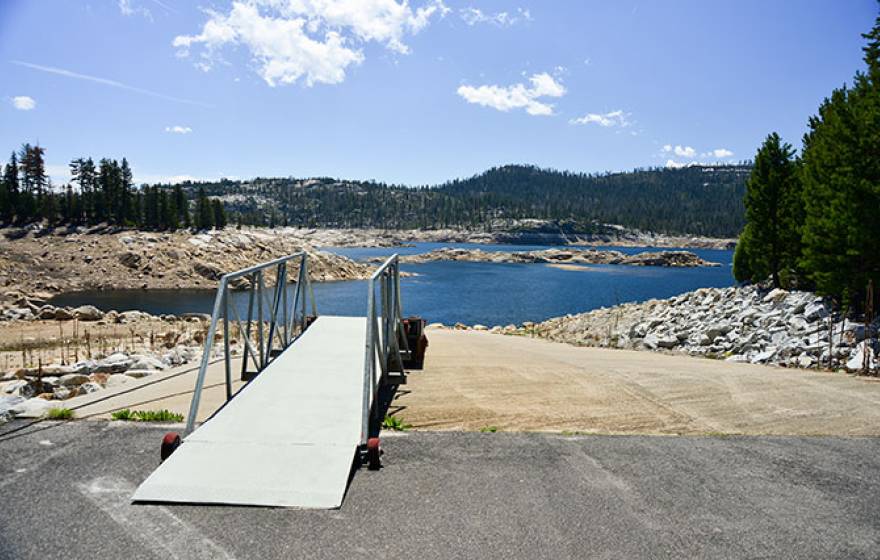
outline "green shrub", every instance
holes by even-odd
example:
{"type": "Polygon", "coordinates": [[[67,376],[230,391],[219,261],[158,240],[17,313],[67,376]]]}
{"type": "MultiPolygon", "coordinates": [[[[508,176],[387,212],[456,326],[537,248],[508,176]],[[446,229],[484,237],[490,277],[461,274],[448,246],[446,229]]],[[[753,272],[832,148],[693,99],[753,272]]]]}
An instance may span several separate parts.
{"type": "Polygon", "coordinates": [[[404,421],[400,418],[395,416],[386,416],[383,421],[382,428],[394,431],[405,431],[409,430],[412,426],[404,421]]]}
{"type": "Polygon", "coordinates": [[[135,419],[133,414],[130,409],[123,409],[111,413],[111,418],[114,420],[130,421],[135,419]]]}
{"type": "Polygon", "coordinates": [[[483,426],[485,427],[481,427],[479,431],[482,433],[494,433],[498,431],[498,428],[495,426],[483,426]]]}
{"type": "Polygon", "coordinates": [[[53,420],[69,420],[73,418],[74,414],[73,410],[66,408],[50,408],[47,413],[47,418],[53,420]]]}

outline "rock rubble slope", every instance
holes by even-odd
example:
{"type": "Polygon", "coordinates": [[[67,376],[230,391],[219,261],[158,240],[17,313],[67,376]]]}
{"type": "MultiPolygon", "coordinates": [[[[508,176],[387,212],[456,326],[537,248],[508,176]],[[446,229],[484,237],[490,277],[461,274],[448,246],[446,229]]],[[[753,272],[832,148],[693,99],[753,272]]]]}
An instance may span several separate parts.
{"type": "Polygon", "coordinates": [[[869,327],[867,339],[865,324],[837,317],[826,301],[812,293],[777,289],[768,292],[750,287],[704,288],[669,299],[626,304],[513,328],[498,328],[496,332],[531,334],[552,340],[584,345],[669,351],[730,361],[807,368],[831,365],[851,372],[860,371],[865,363],[874,371],[877,367],[878,344],[876,338],[880,321],[869,327]]]}

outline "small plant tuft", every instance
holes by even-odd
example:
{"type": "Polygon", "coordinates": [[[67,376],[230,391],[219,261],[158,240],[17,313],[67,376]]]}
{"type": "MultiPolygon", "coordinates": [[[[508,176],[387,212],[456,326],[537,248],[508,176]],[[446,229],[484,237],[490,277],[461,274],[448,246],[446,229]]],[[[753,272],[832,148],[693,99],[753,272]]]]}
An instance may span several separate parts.
{"type": "Polygon", "coordinates": [[[406,431],[413,427],[412,426],[399,417],[393,416],[385,416],[384,420],[382,425],[383,429],[386,429],[394,431],[406,431]]]}
{"type": "Polygon", "coordinates": [[[50,408],[47,413],[47,418],[53,420],[69,420],[74,418],[74,414],[73,410],[66,408],[50,408]]]}
{"type": "Polygon", "coordinates": [[[498,428],[495,426],[483,426],[485,427],[481,427],[479,431],[482,433],[494,433],[498,431],[498,428]]]}
{"type": "Polygon", "coordinates": [[[129,409],[122,409],[112,413],[110,417],[114,420],[148,422],[179,422],[183,421],[183,415],[178,413],[172,412],[168,410],[132,411],[129,409]]]}
{"type": "Polygon", "coordinates": [[[113,420],[130,421],[135,419],[133,412],[129,409],[122,409],[111,413],[111,417],[113,420]]]}

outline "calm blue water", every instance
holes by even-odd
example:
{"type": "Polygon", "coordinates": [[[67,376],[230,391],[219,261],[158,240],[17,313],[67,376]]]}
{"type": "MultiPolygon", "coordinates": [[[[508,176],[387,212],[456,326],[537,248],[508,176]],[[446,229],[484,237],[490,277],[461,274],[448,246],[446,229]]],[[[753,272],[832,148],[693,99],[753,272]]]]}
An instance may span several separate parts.
{"type": "MultiPolygon", "coordinates": [[[[542,264],[510,264],[447,262],[402,265],[402,270],[417,273],[415,277],[403,278],[404,313],[421,315],[430,322],[481,324],[492,325],[544,320],[548,318],[626,302],[669,297],[701,287],[723,287],[733,285],[731,270],[732,251],[714,250],[692,250],[703,258],[721,263],[722,267],[704,268],[677,268],[595,265],[576,271],[563,270],[542,264]]],[[[51,303],[58,305],[92,304],[104,309],[137,309],[155,313],[211,312],[214,294],[212,290],[167,290],[151,291],[127,290],[84,292],[59,296],[51,303]]],[[[360,281],[314,284],[319,314],[361,315],[366,311],[366,282],[360,281]]],[[[416,254],[447,246],[480,248],[484,250],[511,251],[542,249],[547,246],[453,244],[420,243],[413,247],[381,248],[326,248],[357,260],[394,254],[416,254]]],[[[243,293],[236,297],[236,303],[243,315],[248,305],[243,293]]],[[[612,248],[627,253],[638,253],[652,248],[612,248]]]]}

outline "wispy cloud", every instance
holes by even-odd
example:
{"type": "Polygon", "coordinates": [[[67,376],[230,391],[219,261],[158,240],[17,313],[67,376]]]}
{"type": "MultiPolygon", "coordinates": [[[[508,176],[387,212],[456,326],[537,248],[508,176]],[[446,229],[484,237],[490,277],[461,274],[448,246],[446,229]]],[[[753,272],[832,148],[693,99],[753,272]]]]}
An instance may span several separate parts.
{"type": "Polygon", "coordinates": [[[553,105],[542,100],[544,97],[555,98],[562,97],[566,92],[565,87],[548,73],[533,74],[529,79],[530,85],[519,83],[508,86],[489,85],[473,86],[460,86],[456,93],[470,103],[490,107],[503,112],[521,108],[531,115],[547,116],[553,114],[553,105]]]}
{"type": "Polygon", "coordinates": [[[117,4],[121,14],[125,16],[129,16],[140,15],[152,22],[153,20],[152,14],[149,9],[142,6],[137,6],[133,5],[131,0],[118,0],[117,4]]]}
{"type": "Polygon", "coordinates": [[[24,111],[28,111],[33,110],[36,106],[36,101],[32,98],[28,96],[16,96],[11,99],[13,105],[15,109],[24,111]]]}
{"type": "Polygon", "coordinates": [[[602,114],[589,113],[584,116],[570,120],[570,124],[581,125],[596,124],[602,127],[610,128],[611,127],[619,127],[624,128],[630,126],[630,122],[628,119],[631,113],[626,113],[622,110],[617,110],[602,114]]]}
{"type": "Polygon", "coordinates": [[[158,0],[152,0],[154,4],[155,4],[159,6],[165,10],[172,13],[179,13],[179,11],[162,1],[158,0]]]}
{"type": "Polygon", "coordinates": [[[172,96],[122,83],[114,80],[90,75],[83,74],[60,68],[35,64],[16,60],[12,60],[10,63],[20,66],[52,74],[80,80],[88,81],[153,97],[179,103],[194,105],[210,108],[214,106],[197,101],[172,96]]]}
{"type": "Polygon", "coordinates": [[[166,132],[176,134],[188,134],[192,132],[192,128],[185,126],[176,125],[174,126],[166,126],[165,129],[166,132]]]}
{"type": "Polygon", "coordinates": [[[500,27],[508,27],[524,21],[532,21],[532,17],[528,9],[518,8],[515,13],[505,12],[487,13],[475,7],[467,7],[461,9],[459,12],[460,17],[467,25],[472,26],[482,23],[486,23],[496,25],[500,27]]]}

